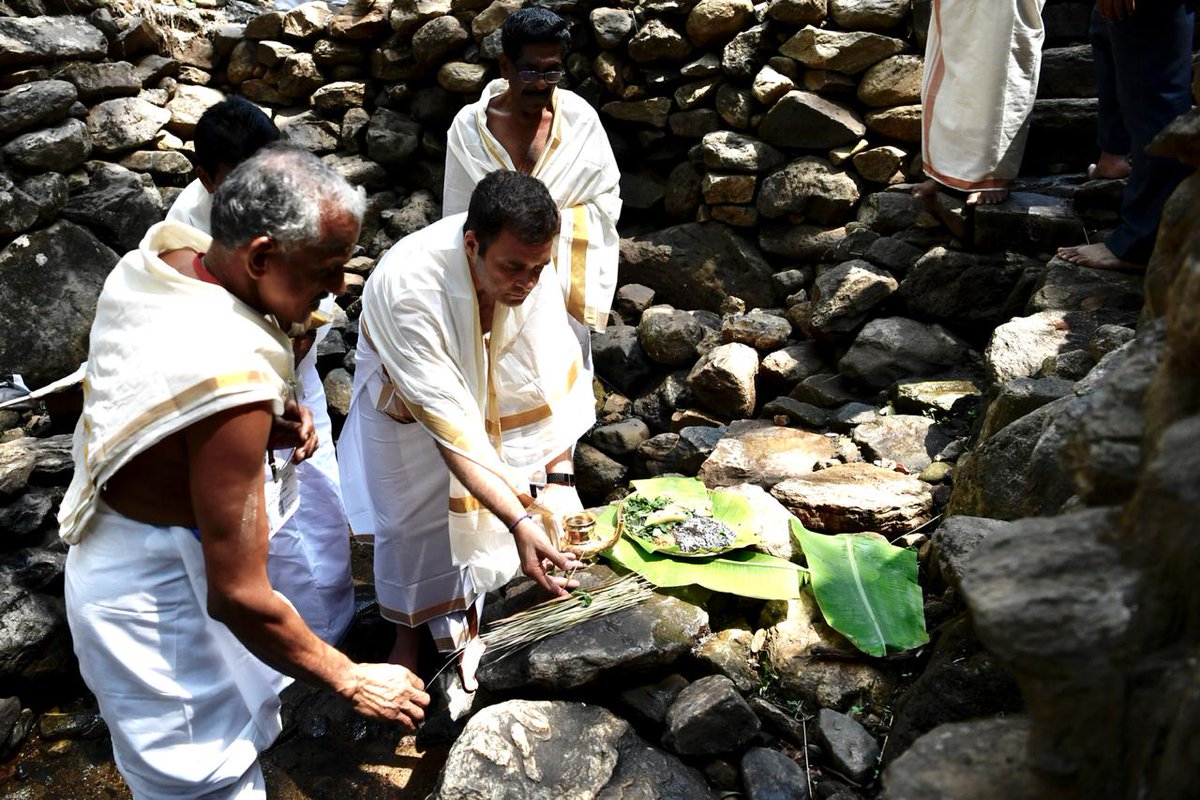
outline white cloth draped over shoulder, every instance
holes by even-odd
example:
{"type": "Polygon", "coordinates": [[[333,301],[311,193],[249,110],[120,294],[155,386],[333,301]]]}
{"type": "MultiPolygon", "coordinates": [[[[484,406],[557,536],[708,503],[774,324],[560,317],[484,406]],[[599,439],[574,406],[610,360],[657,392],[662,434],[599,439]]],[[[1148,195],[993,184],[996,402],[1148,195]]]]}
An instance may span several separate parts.
{"type": "Polygon", "coordinates": [[[190,182],[176,198],[166,216],[166,220],[179,222],[207,233],[211,234],[211,220],[212,196],[198,178],[190,182]]]}
{"type": "MultiPolygon", "coordinates": [[[[334,451],[332,429],[324,391],[316,366],[318,345],[331,329],[330,323],[317,328],[316,339],[305,357],[295,368],[297,383],[297,401],[311,410],[320,444],[313,456],[295,467],[300,490],[300,507],[271,538],[268,557],[268,573],[273,587],[289,599],[312,630],[326,642],[335,643],[350,625],[354,610],[354,591],[350,567],[349,527],[342,501],[338,466],[334,451]]],[[[168,213],[167,219],[181,222],[211,234],[212,196],[197,178],[178,196],[168,213]]],[[[333,316],[336,299],[329,294],[318,309],[327,319],[333,316]]],[[[291,453],[282,450],[276,456],[283,462],[291,453]]]]}
{"type": "MultiPolygon", "coordinates": [[[[582,325],[603,332],[616,289],[619,249],[617,222],[622,207],[619,192],[620,172],[606,134],[594,109],[582,97],[560,88],[553,93],[553,120],[548,143],[531,174],[546,185],[562,214],[561,232],[552,258],[567,301],[568,314],[582,325]]],[[[507,80],[494,80],[486,86],[479,100],[460,110],[449,129],[443,199],[443,216],[466,212],[473,189],[484,176],[499,169],[514,171],[515,167],[507,152],[487,127],[487,104],[507,89],[507,80]]]]}
{"type": "Polygon", "coordinates": [[[168,436],[220,411],[250,403],[269,402],[273,413],[281,414],[293,380],[292,355],[289,339],[274,321],[250,307],[221,287],[181,275],[158,257],[164,251],[185,248],[207,251],[211,240],[205,233],[168,220],[151,227],[137,249],[121,259],[106,280],[97,305],[84,384],[85,409],[73,437],[74,474],[58,514],[61,538],[71,545],[79,541],[96,506],[99,488],[132,458],[168,436]]]}
{"type": "MultiPolygon", "coordinates": [[[[479,320],[479,309],[463,242],[464,214],[446,218],[400,241],[383,258],[364,287],[362,326],[398,396],[421,426],[439,443],[502,477],[517,493],[528,491],[527,476],[551,457],[574,445],[595,421],[594,400],[577,341],[570,334],[563,289],[548,268],[520,307],[496,305],[490,335],[486,341],[479,320]]],[[[513,539],[506,526],[450,476],[449,526],[454,563],[468,566],[475,589],[484,593],[514,577],[519,567],[513,539]]]]}
{"type": "Polygon", "coordinates": [[[946,186],[966,191],[1004,188],[1019,172],[1038,85],[1044,31],[1041,12],[1046,0],[934,0],[927,40],[922,91],[923,157],[925,174],[946,186]]]}

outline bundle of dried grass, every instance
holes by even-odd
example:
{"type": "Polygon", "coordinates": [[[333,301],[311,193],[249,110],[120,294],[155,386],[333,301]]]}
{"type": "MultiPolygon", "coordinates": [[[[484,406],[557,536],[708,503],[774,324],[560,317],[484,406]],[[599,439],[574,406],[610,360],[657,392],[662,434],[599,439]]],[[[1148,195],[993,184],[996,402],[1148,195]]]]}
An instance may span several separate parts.
{"type": "Polygon", "coordinates": [[[633,607],[651,597],[654,593],[652,584],[636,574],[631,574],[589,590],[576,590],[568,596],[550,600],[492,623],[481,636],[490,660],[497,660],[520,648],[569,629],[581,623],[633,607]]]}

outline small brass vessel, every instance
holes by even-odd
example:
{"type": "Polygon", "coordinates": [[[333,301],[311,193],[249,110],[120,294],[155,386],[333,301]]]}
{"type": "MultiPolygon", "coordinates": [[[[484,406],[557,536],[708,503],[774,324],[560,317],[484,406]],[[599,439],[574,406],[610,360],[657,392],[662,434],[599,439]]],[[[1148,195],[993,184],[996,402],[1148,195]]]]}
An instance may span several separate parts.
{"type": "Polygon", "coordinates": [[[614,535],[602,540],[596,538],[596,515],[590,511],[583,511],[565,515],[562,519],[562,527],[567,538],[564,548],[582,559],[593,557],[612,546],[615,542],[619,532],[614,529],[614,535]]]}

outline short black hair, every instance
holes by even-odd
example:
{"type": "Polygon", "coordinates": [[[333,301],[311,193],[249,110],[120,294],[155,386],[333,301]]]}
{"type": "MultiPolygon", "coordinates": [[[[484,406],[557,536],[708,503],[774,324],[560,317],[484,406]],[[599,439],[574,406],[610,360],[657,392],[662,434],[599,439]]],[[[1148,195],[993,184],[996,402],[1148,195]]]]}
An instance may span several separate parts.
{"type": "Polygon", "coordinates": [[[530,44],[550,43],[559,45],[565,59],[569,48],[570,36],[566,20],[548,9],[537,7],[526,7],[515,11],[506,18],[501,27],[501,39],[503,54],[514,63],[520,56],[523,48],[530,44]]]}
{"type": "Polygon", "coordinates": [[[280,131],[266,114],[254,104],[239,96],[232,96],[208,108],[199,118],[194,134],[195,162],[211,176],[215,175],[221,166],[235,167],[264,147],[280,139],[280,131]]]}
{"type": "Polygon", "coordinates": [[[537,244],[549,240],[558,233],[560,225],[559,211],[545,184],[531,176],[518,172],[499,170],[486,175],[476,186],[471,195],[464,230],[474,231],[481,257],[504,229],[526,244],[537,244]]]}

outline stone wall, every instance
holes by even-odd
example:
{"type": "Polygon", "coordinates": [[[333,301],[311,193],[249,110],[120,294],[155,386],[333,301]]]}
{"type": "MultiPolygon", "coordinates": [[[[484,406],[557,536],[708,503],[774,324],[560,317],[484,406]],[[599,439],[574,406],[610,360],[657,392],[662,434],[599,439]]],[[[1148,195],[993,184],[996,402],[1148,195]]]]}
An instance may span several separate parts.
{"type": "MultiPolygon", "coordinates": [[[[292,141],[322,155],[371,194],[371,212],[361,240],[367,256],[376,256],[399,237],[436,218],[446,131],[451,116],[497,73],[498,27],[518,0],[359,0],[333,8],[315,1],[285,14],[244,3],[200,2],[198,8],[73,0],[17,0],[0,6],[0,86],[9,87],[0,101],[0,370],[21,373],[32,387],[64,375],[83,358],[90,303],[116,257],[134,246],[190,177],[190,138],[201,111],[227,94],[237,92],[264,106],[292,141]]],[[[597,6],[578,0],[551,0],[546,4],[571,20],[573,47],[566,84],[598,107],[623,169],[624,231],[651,231],[671,221],[718,221],[742,232],[736,247],[755,263],[813,261],[855,216],[878,214],[865,200],[871,193],[919,174],[919,92],[927,0],[778,0],[753,6],[749,0],[670,0],[597,6]]],[[[1033,172],[1086,157],[1071,130],[1090,141],[1095,104],[1085,35],[1087,2],[1051,2],[1047,13],[1048,47],[1028,166],[1033,172]]],[[[752,306],[775,304],[758,271],[736,288],[752,306]]],[[[686,305],[663,283],[659,299],[686,305]]],[[[703,305],[718,310],[714,294],[703,305]]]]}

